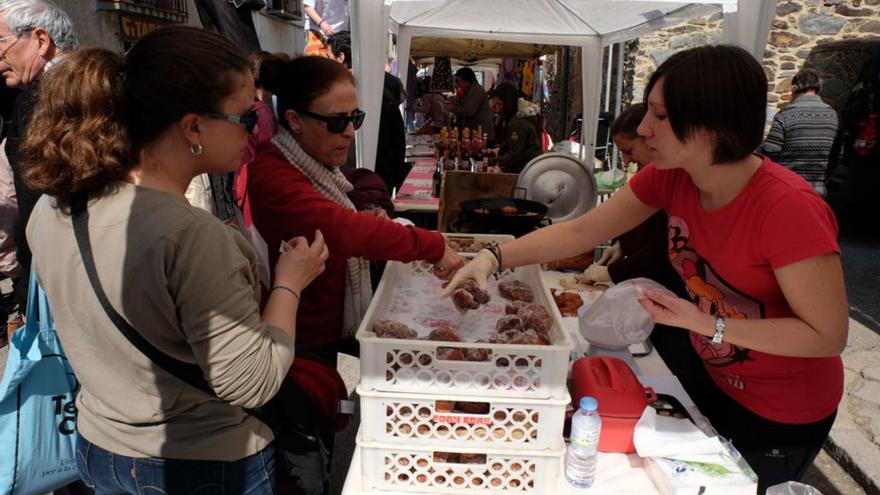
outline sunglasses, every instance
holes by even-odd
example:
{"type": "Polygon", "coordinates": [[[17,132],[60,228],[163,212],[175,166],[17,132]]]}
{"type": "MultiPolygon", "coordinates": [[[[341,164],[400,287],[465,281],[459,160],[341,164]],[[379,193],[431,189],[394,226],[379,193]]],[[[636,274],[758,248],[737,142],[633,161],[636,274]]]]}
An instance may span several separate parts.
{"type": "Polygon", "coordinates": [[[365,117],[365,112],[357,108],[350,116],[327,116],[318,114],[304,110],[298,110],[298,113],[326,123],[328,132],[336,134],[343,133],[350,122],[355,130],[359,129],[363,124],[365,117]]]}
{"type": "Polygon", "coordinates": [[[252,133],[257,123],[257,113],[255,109],[252,109],[241,115],[232,115],[223,113],[209,112],[203,112],[200,114],[211,119],[224,120],[239,124],[245,127],[245,128],[248,133],[252,133]]]}

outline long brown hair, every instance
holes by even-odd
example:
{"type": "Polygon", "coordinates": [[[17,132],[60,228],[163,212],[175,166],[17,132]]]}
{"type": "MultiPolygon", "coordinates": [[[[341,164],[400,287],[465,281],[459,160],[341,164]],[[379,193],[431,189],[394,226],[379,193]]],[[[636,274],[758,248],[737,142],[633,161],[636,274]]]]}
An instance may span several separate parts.
{"type": "Polygon", "coordinates": [[[66,209],[75,195],[101,195],[117,182],[122,181],[138,162],[141,149],[154,141],[172,125],[188,113],[218,111],[222,101],[236,89],[239,75],[247,72],[250,66],[246,55],[221,36],[193,27],[171,26],[153,31],[140,40],[124,57],[105,49],[86,49],[72,52],[42,78],[40,98],[35,108],[23,147],[27,167],[23,178],[32,189],[57,197],[60,206],[66,209]]]}

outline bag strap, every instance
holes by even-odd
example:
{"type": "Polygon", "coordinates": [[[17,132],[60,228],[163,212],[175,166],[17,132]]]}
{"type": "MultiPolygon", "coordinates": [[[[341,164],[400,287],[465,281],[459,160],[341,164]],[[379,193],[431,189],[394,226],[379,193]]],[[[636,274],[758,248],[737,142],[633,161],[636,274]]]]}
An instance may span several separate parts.
{"type": "Polygon", "coordinates": [[[157,348],[150,343],[115,310],[105,294],[98,275],[91,247],[88,225],[89,217],[86,200],[81,200],[72,210],[72,216],[73,228],[77,244],[92,288],[106,314],[123,336],[143,354],[159,367],[186,383],[213,396],[217,395],[205,379],[202,370],[198,365],[177,360],[157,348]]]}

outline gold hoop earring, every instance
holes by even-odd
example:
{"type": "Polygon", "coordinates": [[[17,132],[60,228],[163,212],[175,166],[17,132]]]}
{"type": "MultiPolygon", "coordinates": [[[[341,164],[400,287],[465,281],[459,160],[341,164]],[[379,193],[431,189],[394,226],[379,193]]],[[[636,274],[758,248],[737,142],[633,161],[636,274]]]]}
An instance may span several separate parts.
{"type": "Polygon", "coordinates": [[[190,150],[193,155],[198,156],[202,154],[203,150],[203,148],[200,142],[196,142],[196,143],[190,145],[190,150]]]}

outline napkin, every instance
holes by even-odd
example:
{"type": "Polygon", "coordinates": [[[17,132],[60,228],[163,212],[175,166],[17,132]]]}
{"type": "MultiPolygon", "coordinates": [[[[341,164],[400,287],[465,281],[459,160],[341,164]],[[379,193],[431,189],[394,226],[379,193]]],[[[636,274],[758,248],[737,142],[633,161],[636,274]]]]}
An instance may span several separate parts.
{"type": "Polygon", "coordinates": [[[639,457],[663,457],[695,462],[715,462],[719,454],[726,454],[727,450],[717,437],[709,437],[688,420],[658,415],[656,410],[650,406],[645,408],[634,429],[634,444],[639,457]]]}

